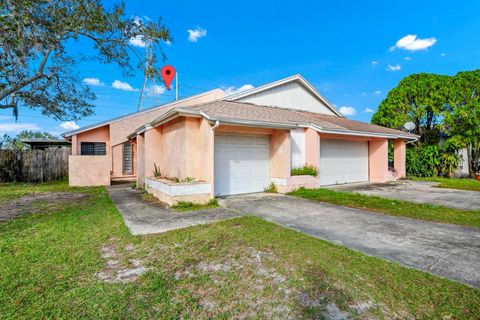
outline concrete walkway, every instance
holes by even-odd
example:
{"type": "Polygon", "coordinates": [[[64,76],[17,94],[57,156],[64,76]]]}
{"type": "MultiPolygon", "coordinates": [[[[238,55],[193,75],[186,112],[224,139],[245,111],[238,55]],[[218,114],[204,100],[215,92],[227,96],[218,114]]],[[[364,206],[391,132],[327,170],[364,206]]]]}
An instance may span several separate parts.
{"type": "Polygon", "coordinates": [[[209,223],[239,216],[242,215],[237,211],[231,210],[224,208],[217,208],[205,210],[186,212],[178,212],[169,208],[162,203],[148,202],[143,200],[141,192],[131,188],[131,184],[122,184],[108,187],[109,194],[124,219],[125,223],[132,234],[137,235],[160,233],[176,229],[183,228],[195,225],[209,223]]]}
{"type": "Polygon", "coordinates": [[[367,195],[374,195],[386,198],[396,199],[420,203],[427,203],[459,209],[470,210],[480,210],[480,192],[454,189],[437,188],[438,183],[434,182],[418,181],[405,180],[389,183],[361,183],[332,186],[326,187],[334,190],[359,193],[367,195]]]}
{"type": "Polygon", "coordinates": [[[229,197],[219,200],[221,204],[230,208],[262,217],[268,220],[323,239],[355,249],[368,254],[397,262],[404,265],[469,284],[476,287],[480,287],[480,230],[458,226],[390,216],[316,202],[288,196],[256,194],[250,195],[229,197]]]}

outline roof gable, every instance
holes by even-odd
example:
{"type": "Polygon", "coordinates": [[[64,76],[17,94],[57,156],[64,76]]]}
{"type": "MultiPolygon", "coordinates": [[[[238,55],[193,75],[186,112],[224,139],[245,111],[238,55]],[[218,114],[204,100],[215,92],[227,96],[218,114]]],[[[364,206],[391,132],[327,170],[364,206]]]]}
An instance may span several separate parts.
{"type": "Polygon", "coordinates": [[[267,84],[260,87],[249,90],[228,96],[224,100],[253,103],[257,105],[272,106],[282,108],[286,108],[342,117],[342,116],[312,85],[299,75],[296,75],[291,77],[267,84]]]}

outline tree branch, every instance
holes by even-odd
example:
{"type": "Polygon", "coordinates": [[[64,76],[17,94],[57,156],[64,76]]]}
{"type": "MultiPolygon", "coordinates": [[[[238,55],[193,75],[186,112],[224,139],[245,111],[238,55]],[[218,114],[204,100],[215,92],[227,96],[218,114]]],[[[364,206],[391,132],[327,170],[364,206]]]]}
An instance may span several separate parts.
{"type": "Polygon", "coordinates": [[[46,64],[48,60],[49,56],[52,51],[50,48],[44,55],[41,62],[38,70],[33,76],[26,80],[18,83],[9,88],[3,89],[5,90],[0,91],[0,100],[2,100],[19,90],[40,79],[44,76],[43,72],[46,64]]]}

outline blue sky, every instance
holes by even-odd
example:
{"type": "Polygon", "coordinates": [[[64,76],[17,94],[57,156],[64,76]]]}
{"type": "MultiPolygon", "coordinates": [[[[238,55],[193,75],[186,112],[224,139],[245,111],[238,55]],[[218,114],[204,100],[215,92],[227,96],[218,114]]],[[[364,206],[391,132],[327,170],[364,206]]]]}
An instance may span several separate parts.
{"type": "MultiPolygon", "coordinates": [[[[412,73],[427,72],[452,75],[460,71],[480,68],[480,32],[480,1],[401,1],[392,6],[392,1],[242,1],[239,6],[223,1],[127,1],[126,8],[128,16],[146,16],[152,19],[161,19],[170,30],[173,38],[172,44],[163,46],[169,63],[179,71],[180,96],[184,97],[218,87],[228,90],[261,85],[299,72],[309,81],[330,101],[345,112],[349,118],[368,122],[385,95],[404,77],[412,73]]],[[[82,78],[101,85],[91,86],[97,94],[95,114],[76,123],[65,123],[44,117],[38,111],[22,108],[16,125],[9,110],[0,110],[0,133],[14,134],[21,129],[43,130],[58,134],[77,125],[82,126],[136,111],[143,74],[139,71],[135,78],[124,78],[117,66],[88,62],[77,66],[82,78]]],[[[174,97],[174,90],[146,97],[144,108],[171,101],[174,97]]],[[[81,42],[70,45],[72,50],[89,50],[89,42],[81,42]]]]}

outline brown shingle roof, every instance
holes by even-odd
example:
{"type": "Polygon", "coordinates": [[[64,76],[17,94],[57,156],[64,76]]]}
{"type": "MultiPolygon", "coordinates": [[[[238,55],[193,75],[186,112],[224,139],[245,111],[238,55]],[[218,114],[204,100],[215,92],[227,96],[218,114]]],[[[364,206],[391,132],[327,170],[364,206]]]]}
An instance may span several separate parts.
{"type": "Polygon", "coordinates": [[[240,121],[258,121],[282,124],[313,124],[323,129],[339,131],[353,131],[369,133],[389,134],[406,136],[416,138],[416,135],[411,134],[402,131],[340,117],[282,108],[256,105],[250,103],[246,103],[226,101],[215,101],[210,103],[189,107],[189,109],[205,113],[211,117],[223,119],[232,119],[240,121]]]}

